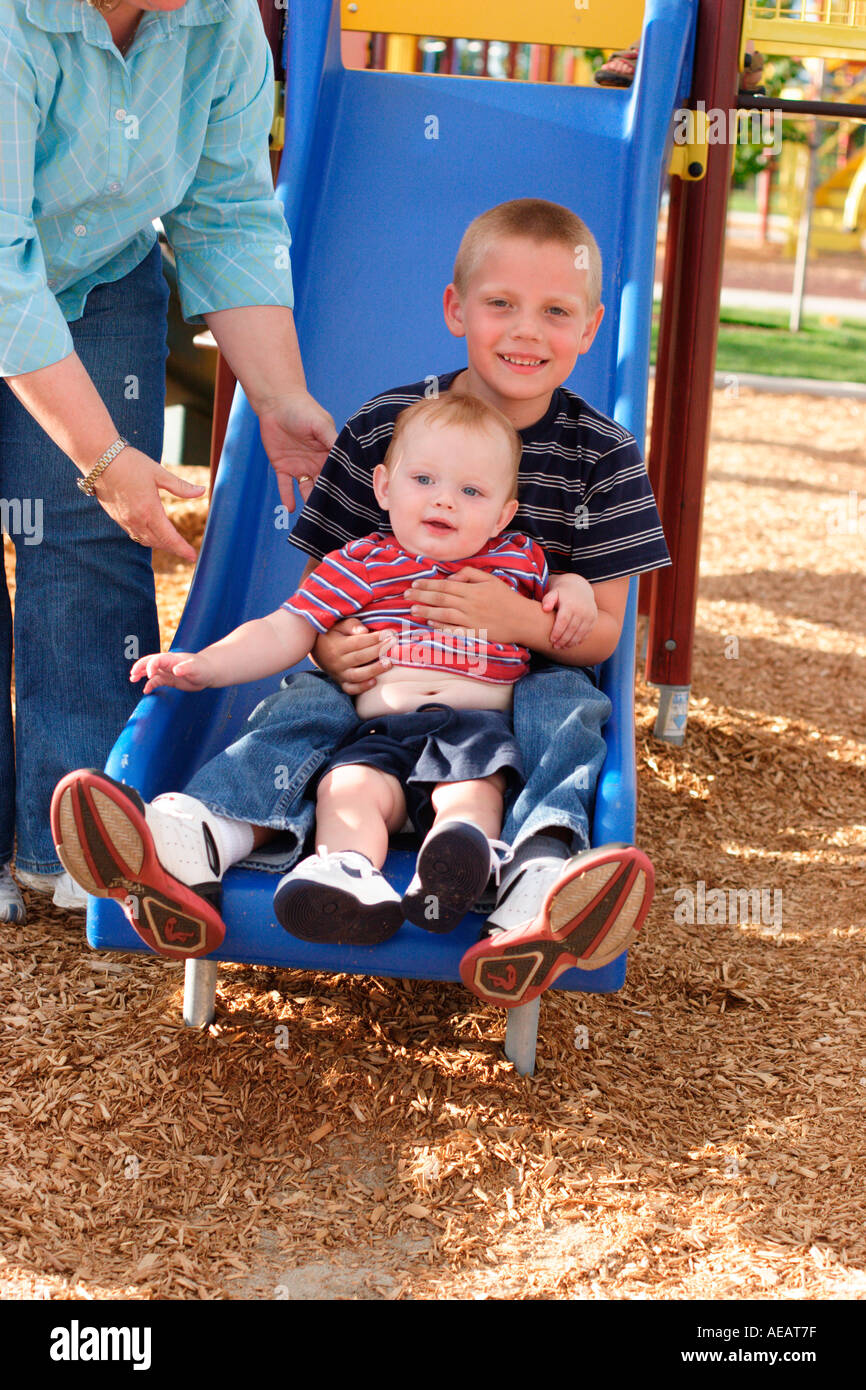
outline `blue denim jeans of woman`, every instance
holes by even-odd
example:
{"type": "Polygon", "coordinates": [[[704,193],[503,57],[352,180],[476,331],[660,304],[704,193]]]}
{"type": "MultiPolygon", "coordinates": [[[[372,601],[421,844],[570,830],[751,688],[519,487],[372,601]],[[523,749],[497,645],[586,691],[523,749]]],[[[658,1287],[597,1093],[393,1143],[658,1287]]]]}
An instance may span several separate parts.
{"type": "MultiPolygon", "coordinates": [[[[223,752],[202,766],[183,790],[221,815],[286,832],[260,848],[243,864],[283,872],[296,863],[315,824],[315,800],[306,790],[312,776],[323,766],[340,738],[358,721],[352,700],[322,673],[305,671],[286,678],[280,690],[260,703],[250,716],[245,733],[223,752]]],[[[610,702],[582,670],[541,662],[516,685],[514,708],[515,730],[529,779],[507,814],[502,837],[514,846],[545,827],[560,826],[573,830],[575,851],[587,847],[594,791],[606,749],[600,732],[610,713],[610,702]]]]}
{"type": "MultiPolygon", "coordinates": [[[[141,694],[128,680],[134,657],[160,648],[150,550],[131,541],[95,500],[77,489],[78,471],[16,399],[4,380],[0,384],[0,496],[16,559],[14,635],[15,675],[15,740],[10,691],[14,627],[6,584],[0,585],[0,864],[9,862],[16,842],[16,866],[30,872],[60,872],[49,828],[49,803],[56,782],[77,766],[101,766],[141,694]]],[[[143,262],[123,279],[91,290],[82,318],[70,324],[75,347],[122,436],[152,458],[161,458],[163,436],[168,286],[163,275],[158,245],[143,262]]]]}

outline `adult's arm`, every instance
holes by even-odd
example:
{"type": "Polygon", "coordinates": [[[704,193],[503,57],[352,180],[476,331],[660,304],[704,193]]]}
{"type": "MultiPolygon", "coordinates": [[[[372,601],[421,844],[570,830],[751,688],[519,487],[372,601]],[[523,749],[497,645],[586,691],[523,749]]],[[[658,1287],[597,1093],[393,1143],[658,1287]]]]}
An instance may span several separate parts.
{"type": "MultiPolygon", "coordinates": [[[[294,301],[290,260],[291,236],[275,193],[268,154],[268,138],[273,116],[273,65],[256,0],[241,0],[224,24],[220,61],[201,154],[193,176],[178,205],[161,218],[175,254],[181,307],[188,322],[206,322],[260,420],[263,445],[276,471],[282,503],[291,511],[294,507],[293,478],[317,476],[337,433],[330,415],[307,393],[292,311],[294,301]]],[[[309,495],[309,484],[301,484],[302,495],[309,495]]]]}
{"type": "MultiPolygon", "coordinates": [[[[33,214],[36,143],[39,127],[35,75],[7,29],[0,28],[0,241],[0,374],[23,406],[82,474],[90,470],[119,433],[91,378],[75,352],[70,331],[47,279],[47,272],[33,214]]],[[[176,478],[139,450],[128,448],[115,459],[96,485],[96,497],[105,510],[129,533],[146,544],[168,549],[182,558],[194,559],[195,552],[173,527],[159,502],[159,487],[183,497],[196,496],[203,490],[176,478]]]]}
{"type": "Polygon", "coordinates": [[[281,306],[256,305],[230,308],[205,313],[205,319],[231,369],[240,382],[259,421],[263,446],[276,472],[281,501],[290,512],[294,509],[293,480],[303,478],[309,480],[298,483],[303,501],[307,499],[336,435],[333,419],[307,391],[292,309],[281,306]]]}

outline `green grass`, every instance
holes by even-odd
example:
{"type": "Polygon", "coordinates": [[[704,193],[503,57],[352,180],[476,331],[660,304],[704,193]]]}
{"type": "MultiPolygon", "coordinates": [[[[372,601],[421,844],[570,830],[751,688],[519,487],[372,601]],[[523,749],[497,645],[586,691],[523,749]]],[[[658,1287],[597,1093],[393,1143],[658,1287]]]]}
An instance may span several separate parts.
{"type": "MultiPolygon", "coordinates": [[[[757,213],[758,209],[757,195],[754,187],[732,189],[729,195],[728,204],[728,211],[757,213]]],[[[784,201],[781,196],[778,188],[774,185],[771,191],[770,208],[771,213],[776,213],[783,210],[784,201]]]]}
{"type": "MultiPolygon", "coordinates": [[[[765,375],[866,383],[866,322],[843,321],[833,326],[822,326],[817,316],[804,316],[802,330],[796,334],[789,332],[787,314],[779,311],[732,308],[721,310],[716,370],[725,373],[757,373],[765,375]]],[[[653,362],[654,360],[659,316],[655,313],[653,330],[653,362]]]]}

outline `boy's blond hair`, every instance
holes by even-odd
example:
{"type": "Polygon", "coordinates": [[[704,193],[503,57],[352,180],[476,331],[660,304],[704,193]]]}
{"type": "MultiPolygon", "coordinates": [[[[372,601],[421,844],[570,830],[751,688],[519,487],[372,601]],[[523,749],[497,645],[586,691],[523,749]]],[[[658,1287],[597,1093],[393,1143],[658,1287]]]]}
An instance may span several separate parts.
{"type": "Polygon", "coordinates": [[[383,461],[385,467],[389,469],[394,461],[399,444],[407,428],[416,420],[428,426],[438,424],[489,435],[491,427],[500,430],[509,444],[511,473],[509,499],[517,496],[518,472],[522,454],[522,442],[515,428],[505,415],[492,405],[471,394],[457,394],[452,390],[439,396],[419,400],[398,415],[393,434],[383,461]]]}
{"type": "Polygon", "coordinates": [[[587,307],[590,314],[594,313],[601,301],[602,279],[602,260],[598,245],[592,233],[580,217],[564,206],[541,199],[523,198],[501,204],[476,217],[465,231],[459,247],[454,267],[453,281],[461,298],[465,295],[470,280],[484,254],[495,240],[507,237],[524,237],[539,244],[552,243],[563,245],[574,257],[576,268],[585,268],[587,273],[587,307]]]}

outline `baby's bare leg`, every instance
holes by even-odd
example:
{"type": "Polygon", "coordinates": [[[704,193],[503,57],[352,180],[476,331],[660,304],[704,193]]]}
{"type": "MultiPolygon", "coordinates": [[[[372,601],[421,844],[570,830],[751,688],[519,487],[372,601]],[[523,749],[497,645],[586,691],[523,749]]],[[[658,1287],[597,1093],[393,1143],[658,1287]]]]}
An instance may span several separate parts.
{"type": "Polygon", "coordinates": [[[504,773],[498,772],[487,778],[440,784],[434,790],[431,798],[436,814],[434,825],[449,820],[467,821],[479,827],[491,839],[498,838],[502,825],[505,784],[504,773]]]}
{"type": "Polygon", "coordinates": [[[330,852],[354,850],[366,855],[376,868],[381,868],[387,855],[389,834],[399,829],[406,819],[406,801],[399,781],[394,777],[370,766],[358,764],[337,766],[321,780],[318,786],[315,842],[318,849],[326,848],[330,852]]]}

